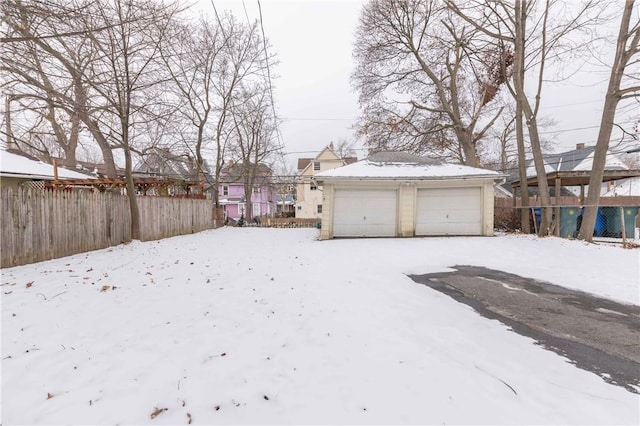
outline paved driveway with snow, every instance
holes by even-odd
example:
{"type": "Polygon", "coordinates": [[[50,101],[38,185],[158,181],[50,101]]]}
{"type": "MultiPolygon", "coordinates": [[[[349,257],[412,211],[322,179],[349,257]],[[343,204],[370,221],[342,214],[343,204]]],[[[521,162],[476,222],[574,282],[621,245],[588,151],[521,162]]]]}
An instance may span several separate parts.
{"type": "Polygon", "coordinates": [[[471,306],[483,316],[498,320],[518,333],[532,338],[545,347],[571,359],[577,366],[600,375],[604,380],[624,387],[637,394],[640,383],[640,306],[619,303],[582,292],[539,281],[481,267],[456,266],[454,272],[414,275],[412,279],[451,296],[456,300],[471,306]]]}
{"type": "Polygon", "coordinates": [[[622,302],[637,304],[640,261],[637,251],[557,239],[528,237],[394,239],[317,241],[318,230],[226,228],[144,244],[139,242],[47,262],[2,270],[2,424],[298,424],[302,423],[381,424],[640,424],[640,396],[576,367],[567,359],[441,293],[412,281],[407,275],[445,272],[455,265],[480,266],[582,290],[622,302]]]}

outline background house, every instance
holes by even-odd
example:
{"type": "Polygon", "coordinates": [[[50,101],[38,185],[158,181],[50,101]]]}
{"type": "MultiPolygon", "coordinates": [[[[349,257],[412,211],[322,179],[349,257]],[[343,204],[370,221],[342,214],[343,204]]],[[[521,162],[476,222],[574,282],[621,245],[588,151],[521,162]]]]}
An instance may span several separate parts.
{"type": "Polygon", "coordinates": [[[275,214],[277,201],[276,192],[272,183],[272,170],[267,166],[261,163],[257,168],[257,173],[252,191],[251,202],[252,206],[247,206],[247,198],[245,193],[244,178],[244,172],[242,164],[237,163],[233,163],[221,170],[218,186],[219,194],[219,202],[223,210],[224,218],[237,220],[244,216],[247,220],[249,217],[272,216],[275,214]],[[250,208],[250,213],[246,210],[250,208]]]}
{"type": "Polygon", "coordinates": [[[640,177],[630,178],[621,180],[615,182],[603,196],[604,197],[621,197],[626,196],[628,197],[633,196],[640,197],[640,177]]]}
{"type": "Polygon", "coordinates": [[[503,177],[498,172],[454,164],[447,164],[406,153],[382,152],[356,163],[317,174],[316,180],[323,184],[324,200],[321,233],[321,239],[337,237],[403,237],[441,235],[493,235],[494,182],[503,177]]]}
{"type": "MultiPolygon", "coordinates": [[[[156,148],[151,150],[143,156],[141,161],[135,167],[133,173],[134,178],[144,178],[155,177],[167,179],[173,181],[182,181],[193,184],[199,184],[201,188],[197,189],[205,193],[213,191],[214,183],[214,179],[206,160],[203,160],[202,168],[199,167],[195,158],[188,154],[176,154],[172,152],[167,148],[156,148]]],[[[188,195],[187,189],[181,189],[179,185],[171,186],[169,195],[188,195]]],[[[188,191],[196,191],[195,187],[191,186],[188,191]]]]}
{"type": "Polygon", "coordinates": [[[276,213],[278,217],[295,217],[295,194],[286,194],[282,195],[277,193],[277,198],[276,213]]]}
{"type": "Polygon", "coordinates": [[[358,159],[355,157],[349,157],[341,158],[334,152],[333,143],[326,147],[314,158],[302,158],[298,159],[298,177],[296,180],[296,191],[295,218],[321,218],[322,212],[322,188],[312,179],[316,174],[354,163],[358,159]]]}
{"type": "MultiPolygon", "coordinates": [[[[545,172],[549,187],[558,188],[558,192],[563,187],[576,187],[575,194],[584,200],[585,188],[588,184],[593,164],[593,158],[596,146],[587,146],[583,143],[579,143],[574,150],[553,154],[547,154],[543,156],[545,172]]],[[[640,171],[632,169],[617,155],[608,150],[605,164],[603,182],[618,180],[640,175],[640,171]]],[[[528,160],[527,165],[527,182],[529,187],[537,187],[537,174],[532,160],[528,160]]],[[[521,185],[519,178],[511,182],[515,192],[521,185]]]]}

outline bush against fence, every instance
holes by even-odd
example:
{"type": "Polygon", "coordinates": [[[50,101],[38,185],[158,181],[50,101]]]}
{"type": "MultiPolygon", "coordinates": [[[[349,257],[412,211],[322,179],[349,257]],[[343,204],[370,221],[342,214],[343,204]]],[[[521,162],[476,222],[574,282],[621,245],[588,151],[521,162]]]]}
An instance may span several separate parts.
{"type": "MultiPolygon", "coordinates": [[[[117,193],[103,193],[87,190],[61,191],[48,191],[18,188],[0,188],[0,196],[2,204],[1,235],[1,268],[31,263],[113,246],[131,240],[130,217],[127,197],[117,193]]],[[[144,241],[201,231],[213,227],[211,200],[159,197],[139,197],[139,205],[141,220],[141,236],[144,241]]]]}

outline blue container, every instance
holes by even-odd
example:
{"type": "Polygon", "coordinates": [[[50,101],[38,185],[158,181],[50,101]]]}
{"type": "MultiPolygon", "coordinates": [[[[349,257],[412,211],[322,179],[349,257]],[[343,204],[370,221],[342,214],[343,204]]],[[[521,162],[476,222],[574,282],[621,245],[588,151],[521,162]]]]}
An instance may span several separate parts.
{"type": "MultiPolygon", "coordinates": [[[[598,207],[596,218],[596,223],[595,223],[593,236],[599,237],[603,237],[607,231],[607,218],[603,211],[602,207],[598,207]]],[[[577,218],[576,228],[576,232],[580,232],[579,231],[582,221],[584,210],[584,206],[580,212],[577,218]]]]}
{"type": "Polygon", "coordinates": [[[580,213],[580,209],[577,207],[560,207],[560,237],[565,238],[571,238],[577,236],[577,218],[580,213]]]}
{"type": "Polygon", "coordinates": [[[607,231],[607,218],[603,211],[601,207],[599,207],[597,213],[595,226],[594,231],[594,235],[600,237],[604,236],[606,231],[607,231]]]}

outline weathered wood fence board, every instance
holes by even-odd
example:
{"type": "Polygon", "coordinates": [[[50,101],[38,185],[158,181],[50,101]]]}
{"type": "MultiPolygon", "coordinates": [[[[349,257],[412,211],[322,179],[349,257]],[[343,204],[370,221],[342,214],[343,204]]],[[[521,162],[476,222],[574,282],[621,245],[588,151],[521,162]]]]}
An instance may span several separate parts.
{"type": "MultiPolygon", "coordinates": [[[[0,267],[7,267],[31,263],[113,246],[131,240],[130,215],[127,197],[119,194],[84,191],[47,191],[28,189],[17,189],[0,187],[1,215],[1,235],[0,267]]],[[[202,231],[213,227],[211,200],[158,197],[138,197],[141,220],[141,239],[145,241],[202,231]]]]}
{"type": "Polygon", "coordinates": [[[213,208],[210,200],[178,198],[154,197],[138,197],[138,205],[140,210],[141,230],[141,239],[144,241],[160,239],[182,234],[198,232],[213,228],[213,208]]]}

